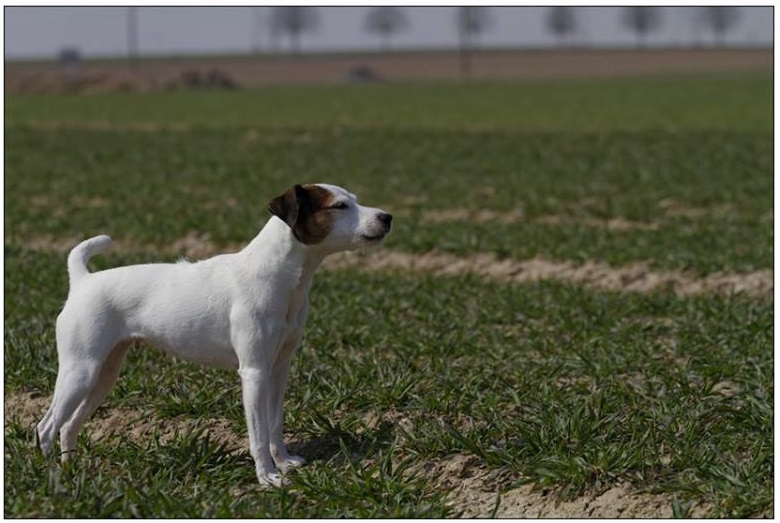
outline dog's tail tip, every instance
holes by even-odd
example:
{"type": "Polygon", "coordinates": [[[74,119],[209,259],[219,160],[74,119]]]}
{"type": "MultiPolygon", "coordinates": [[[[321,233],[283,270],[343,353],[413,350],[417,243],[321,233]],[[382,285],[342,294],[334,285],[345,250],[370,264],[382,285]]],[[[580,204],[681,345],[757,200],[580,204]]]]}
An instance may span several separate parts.
{"type": "Polygon", "coordinates": [[[113,239],[107,235],[99,235],[83,241],[76,246],[71,252],[71,256],[75,253],[85,255],[87,260],[94,255],[103,252],[113,245],[113,239]]]}
{"type": "Polygon", "coordinates": [[[93,256],[106,250],[113,245],[113,240],[107,235],[99,235],[83,241],[72,249],[68,257],[68,268],[71,290],[78,282],[78,281],[88,274],[87,262],[93,256]]]}
{"type": "Polygon", "coordinates": [[[103,234],[88,239],[82,242],[82,244],[87,244],[91,246],[92,250],[96,253],[101,252],[109,247],[114,243],[112,238],[110,236],[103,234]]]}

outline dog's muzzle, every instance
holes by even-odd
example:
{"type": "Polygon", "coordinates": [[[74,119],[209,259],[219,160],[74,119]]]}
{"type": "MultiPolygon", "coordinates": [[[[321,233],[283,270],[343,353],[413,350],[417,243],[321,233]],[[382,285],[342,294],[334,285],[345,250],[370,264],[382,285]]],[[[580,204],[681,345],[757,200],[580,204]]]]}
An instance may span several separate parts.
{"type": "Polygon", "coordinates": [[[378,230],[375,234],[367,235],[363,235],[363,239],[370,242],[377,242],[382,240],[390,231],[392,227],[392,220],[393,218],[391,214],[383,213],[385,212],[376,214],[376,219],[381,225],[381,230],[378,230]]]}

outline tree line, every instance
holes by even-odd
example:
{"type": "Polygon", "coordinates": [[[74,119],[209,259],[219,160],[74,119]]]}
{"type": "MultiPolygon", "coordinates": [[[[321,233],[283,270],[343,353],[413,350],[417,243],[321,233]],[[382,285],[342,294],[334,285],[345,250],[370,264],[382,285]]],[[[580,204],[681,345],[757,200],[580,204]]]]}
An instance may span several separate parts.
{"type": "MultiPolygon", "coordinates": [[[[272,38],[275,43],[283,34],[288,38],[290,52],[300,53],[302,36],[314,30],[319,24],[317,7],[299,6],[272,7],[268,23],[272,38]]],[[[409,29],[411,22],[404,8],[393,6],[380,6],[372,9],[367,13],[364,24],[365,30],[379,38],[380,50],[389,51],[396,36],[409,29]]],[[[493,23],[490,7],[455,7],[454,22],[458,31],[459,47],[463,54],[478,46],[479,37],[490,29],[493,23]]],[[[713,34],[717,43],[723,45],[727,34],[736,26],[740,18],[740,8],[727,6],[695,6],[694,29],[702,27],[708,28],[713,34]]],[[[664,22],[662,8],[650,6],[630,6],[621,8],[621,21],[625,27],[634,33],[638,47],[644,47],[650,34],[660,29],[664,22]]],[[[554,6],[547,9],[546,18],[546,28],[556,39],[559,46],[572,46],[572,38],[581,30],[578,8],[570,6],[554,6]]]]}

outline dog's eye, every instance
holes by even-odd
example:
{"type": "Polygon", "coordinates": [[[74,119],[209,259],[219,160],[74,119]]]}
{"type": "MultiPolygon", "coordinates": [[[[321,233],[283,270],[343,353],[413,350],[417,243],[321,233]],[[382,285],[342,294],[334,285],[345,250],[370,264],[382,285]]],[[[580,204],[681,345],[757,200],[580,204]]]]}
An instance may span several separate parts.
{"type": "Polygon", "coordinates": [[[349,205],[345,202],[340,202],[331,206],[330,209],[344,210],[349,208],[349,205]]]}

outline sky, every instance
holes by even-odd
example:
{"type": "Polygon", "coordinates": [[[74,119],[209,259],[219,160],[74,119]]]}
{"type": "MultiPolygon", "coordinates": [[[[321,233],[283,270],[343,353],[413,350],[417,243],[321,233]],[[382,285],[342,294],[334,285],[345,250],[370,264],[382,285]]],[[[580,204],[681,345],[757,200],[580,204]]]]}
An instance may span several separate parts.
{"type": "MultiPolygon", "coordinates": [[[[244,53],[254,50],[269,51],[274,49],[269,29],[270,7],[214,7],[193,6],[189,7],[136,7],[138,30],[139,53],[143,56],[244,53]]],[[[128,48],[127,27],[128,7],[25,7],[4,7],[5,59],[55,58],[63,48],[77,48],[84,58],[125,56],[128,48]]],[[[304,34],[301,41],[303,52],[375,50],[381,45],[379,37],[366,31],[365,18],[371,7],[329,7],[317,6],[318,25],[312,32],[304,34]]],[[[501,6],[488,8],[490,24],[478,41],[484,47],[551,47],[557,42],[547,30],[546,19],[549,7],[501,6]]],[[[391,44],[396,50],[450,48],[457,44],[454,7],[415,7],[403,7],[409,22],[408,28],[393,38],[391,44]]],[[[602,7],[575,7],[579,29],[573,37],[573,42],[592,47],[634,46],[637,38],[622,22],[623,7],[606,6],[602,7]]],[[[661,7],[662,25],[647,38],[647,46],[688,45],[710,45],[714,43],[713,33],[698,21],[699,7],[661,7]]],[[[773,45],[773,6],[740,7],[740,19],[724,40],[729,46],[773,45]]],[[[290,46],[286,39],[276,43],[283,51],[290,46]]]]}

